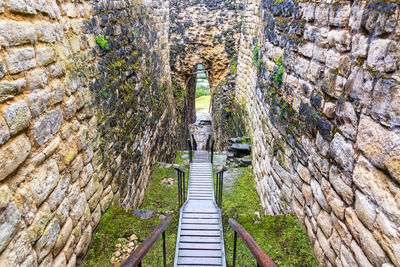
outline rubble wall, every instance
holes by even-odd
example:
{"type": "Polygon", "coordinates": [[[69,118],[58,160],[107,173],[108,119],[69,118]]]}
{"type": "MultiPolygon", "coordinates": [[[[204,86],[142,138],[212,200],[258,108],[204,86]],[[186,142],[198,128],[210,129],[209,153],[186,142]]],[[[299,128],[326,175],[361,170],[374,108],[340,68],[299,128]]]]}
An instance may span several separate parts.
{"type": "Polygon", "coordinates": [[[400,266],[400,107],[399,43],[400,33],[399,15],[400,5],[394,1],[291,1],[258,0],[246,2],[243,19],[237,68],[236,101],[243,103],[247,114],[246,126],[252,140],[253,164],[257,188],[264,211],[270,214],[294,213],[306,229],[318,260],[324,266],[400,266]]]}
{"type": "Polygon", "coordinates": [[[76,266],[85,255],[93,233],[103,214],[112,202],[127,208],[135,208],[141,203],[154,161],[173,158],[175,147],[175,110],[170,75],[168,33],[169,27],[169,1],[95,1],[63,2],[51,0],[0,0],[0,234],[0,266],[76,266]]]}

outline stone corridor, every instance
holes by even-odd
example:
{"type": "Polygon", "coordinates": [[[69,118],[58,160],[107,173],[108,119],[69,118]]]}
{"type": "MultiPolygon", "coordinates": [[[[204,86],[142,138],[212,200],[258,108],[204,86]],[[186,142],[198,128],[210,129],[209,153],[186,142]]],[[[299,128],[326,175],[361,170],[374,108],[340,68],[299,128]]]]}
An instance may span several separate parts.
{"type": "Polygon", "coordinates": [[[311,1],[307,0],[122,0],[65,1],[45,0],[0,0],[0,266],[79,266],[85,257],[94,231],[110,204],[128,209],[138,207],[143,200],[155,161],[170,162],[178,149],[186,149],[189,125],[201,145],[211,131],[216,143],[216,150],[225,150],[229,137],[250,136],[252,164],[259,200],[266,214],[294,214],[306,231],[321,266],[400,266],[400,4],[394,0],[311,1]],[[205,64],[212,95],[210,114],[195,116],[196,64],[205,64]]]}

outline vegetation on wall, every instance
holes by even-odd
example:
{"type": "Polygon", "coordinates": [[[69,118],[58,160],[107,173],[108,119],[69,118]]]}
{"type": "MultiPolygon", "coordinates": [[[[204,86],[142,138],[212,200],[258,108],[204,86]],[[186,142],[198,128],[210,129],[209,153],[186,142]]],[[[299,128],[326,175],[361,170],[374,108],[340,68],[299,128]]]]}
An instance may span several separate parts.
{"type": "Polygon", "coordinates": [[[101,35],[99,35],[96,39],[96,43],[104,50],[109,50],[108,43],[108,41],[104,39],[105,38],[101,35]]]}

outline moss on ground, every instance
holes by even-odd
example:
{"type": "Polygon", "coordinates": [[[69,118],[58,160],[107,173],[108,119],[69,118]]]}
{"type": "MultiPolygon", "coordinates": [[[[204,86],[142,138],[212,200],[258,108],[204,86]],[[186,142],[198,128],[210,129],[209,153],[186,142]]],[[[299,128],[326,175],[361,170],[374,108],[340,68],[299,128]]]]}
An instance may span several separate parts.
{"type": "MultiPolygon", "coordinates": [[[[223,198],[223,207],[222,211],[223,215],[224,239],[226,252],[227,266],[232,266],[233,244],[234,230],[229,226],[228,219],[233,218],[239,222],[253,237],[255,240],[279,266],[319,266],[305,232],[301,228],[295,216],[291,215],[284,215],[274,216],[262,214],[259,198],[256,189],[252,169],[246,168],[236,168],[241,169],[242,174],[235,178],[234,182],[225,187],[223,198]]],[[[254,266],[255,262],[249,251],[245,246],[239,237],[238,242],[236,262],[237,266],[254,266]]]]}
{"type": "MultiPolygon", "coordinates": [[[[233,237],[234,233],[228,222],[228,218],[235,218],[255,239],[258,243],[279,266],[318,266],[311,247],[305,233],[301,228],[294,216],[288,215],[273,216],[267,215],[257,216],[256,212],[262,213],[258,195],[256,191],[252,169],[246,168],[237,168],[242,172],[233,181],[225,186],[223,198],[223,219],[227,266],[232,265],[233,237]]],[[[93,237],[93,243],[86,259],[82,266],[88,267],[113,266],[110,260],[114,252],[115,244],[119,243],[118,238],[129,238],[133,233],[137,235],[140,242],[144,241],[161,221],[158,216],[153,216],[147,219],[141,219],[137,217],[131,211],[127,211],[112,205],[104,215],[93,237]]],[[[177,182],[170,186],[159,184],[163,178],[177,178],[172,166],[168,168],[157,162],[146,190],[145,198],[140,208],[153,210],[157,214],[164,214],[168,211],[173,211],[173,218],[166,232],[167,262],[169,267],[173,265],[178,222],[177,182]]],[[[143,266],[162,266],[162,243],[161,238],[143,260],[143,266]]],[[[255,262],[241,240],[238,239],[237,266],[254,266],[255,262]]],[[[182,165],[187,163],[187,158],[181,156],[186,152],[178,152],[175,163],[182,165]]]]}
{"type": "MultiPolygon", "coordinates": [[[[111,206],[103,216],[101,221],[93,237],[93,242],[87,257],[82,266],[88,267],[113,266],[110,260],[114,252],[115,244],[119,243],[118,238],[129,238],[130,235],[135,234],[138,236],[140,242],[144,241],[161,221],[158,216],[153,216],[147,219],[141,219],[134,215],[132,211],[126,211],[121,208],[111,206]]],[[[157,163],[147,187],[145,197],[140,209],[146,209],[153,210],[155,214],[166,214],[167,211],[173,211],[173,218],[166,231],[167,262],[169,267],[173,265],[179,216],[178,209],[178,187],[176,182],[170,186],[159,184],[163,178],[172,178],[176,179],[176,175],[172,166],[168,168],[163,167],[161,163],[157,163]]],[[[160,239],[149,252],[143,260],[143,266],[162,266],[162,239],[160,239]]],[[[182,152],[178,153],[176,162],[181,164],[185,161],[181,158],[182,152]]]]}

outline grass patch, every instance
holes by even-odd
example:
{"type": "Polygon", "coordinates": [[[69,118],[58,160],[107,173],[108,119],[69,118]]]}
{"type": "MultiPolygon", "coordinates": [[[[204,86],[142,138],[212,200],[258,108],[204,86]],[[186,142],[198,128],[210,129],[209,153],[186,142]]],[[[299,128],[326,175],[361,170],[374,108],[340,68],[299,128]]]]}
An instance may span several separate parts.
{"type": "MultiPolygon", "coordinates": [[[[119,243],[118,238],[129,238],[130,235],[135,234],[138,236],[140,242],[144,241],[161,222],[158,216],[153,216],[147,219],[141,219],[137,217],[130,211],[126,211],[121,208],[111,206],[103,216],[101,221],[93,237],[93,242],[87,257],[81,266],[88,267],[113,266],[110,260],[114,252],[115,244],[119,243]]],[[[157,163],[147,187],[145,197],[140,209],[148,209],[152,210],[157,214],[163,214],[167,211],[173,211],[172,220],[166,231],[167,264],[172,267],[174,258],[179,216],[178,205],[178,187],[177,182],[170,186],[159,184],[163,178],[177,178],[173,167],[167,168],[162,167],[160,163],[157,163]]],[[[162,239],[161,237],[145,257],[143,261],[143,266],[162,266],[162,239]]],[[[179,152],[176,159],[177,164],[184,164],[184,159],[180,158],[183,152],[179,152]]]]}
{"type": "Polygon", "coordinates": [[[210,103],[211,97],[209,94],[208,96],[204,96],[196,98],[195,103],[196,111],[208,111],[210,103]]]}
{"type": "MultiPolygon", "coordinates": [[[[275,216],[262,214],[262,210],[256,189],[252,169],[246,168],[235,168],[235,170],[243,172],[225,186],[223,198],[223,209],[222,207],[223,219],[224,237],[227,265],[228,267],[232,265],[234,231],[230,226],[228,222],[228,218],[233,218],[239,222],[253,237],[256,241],[279,266],[289,267],[296,266],[319,266],[305,232],[303,231],[294,215],[283,215],[275,216]],[[258,211],[260,215],[254,214],[258,211]]],[[[254,258],[239,237],[238,242],[236,262],[237,266],[253,266],[256,264],[254,258]]]]}

